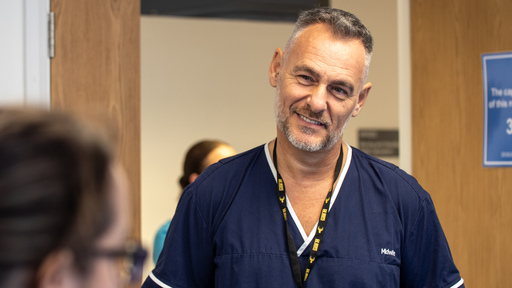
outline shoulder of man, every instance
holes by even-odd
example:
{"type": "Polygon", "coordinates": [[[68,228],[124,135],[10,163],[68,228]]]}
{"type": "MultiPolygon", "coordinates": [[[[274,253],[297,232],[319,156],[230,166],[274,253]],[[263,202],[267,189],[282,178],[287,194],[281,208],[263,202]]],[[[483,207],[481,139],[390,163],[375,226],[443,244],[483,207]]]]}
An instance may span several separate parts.
{"type": "Polygon", "coordinates": [[[211,231],[215,231],[224,218],[224,214],[230,209],[231,204],[243,189],[245,181],[248,175],[254,176],[254,174],[263,175],[266,173],[272,175],[270,169],[266,170],[264,165],[268,166],[263,146],[259,146],[245,152],[223,159],[216,163],[210,166],[198,176],[194,182],[187,186],[183,193],[182,199],[187,198],[199,213],[208,219],[211,224],[211,231]]]}
{"type": "Polygon", "coordinates": [[[385,182],[386,186],[395,186],[400,188],[399,191],[409,191],[412,193],[422,201],[426,199],[430,199],[429,193],[423,189],[423,188],[414,177],[403,170],[396,165],[370,155],[356,148],[352,147],[352,163],[359,166],[361,172],[368,174],[371,178],[375,177],[375,182],[378,179],[385,182]]]}
{"type": "Polygon", "coordinates": [[[227,194],[232,193],[237,193],[235,188],[241,183],[248,173],[265,173],[264,169],[259,169],[266,167],[260,165],[255,167],[255,163],[265,158],[264,146],[262,145],[227,158],[222,159],[206,168],[197,178],[194,182],[187,186],[182,194],[192,193],[193,197],[201,201],[209,201],[218,198],[226,198],[227,194]]]}
{"type": "Polygon", "coordinates": [[[255,160],[263,154],[264,156],[264,147],[265,146],[261,145],[251,149],[220,160],[206,168],[198,177],[192,184],[200,185],[203,181],[209,181],[208,179],[213,177],[222,179],[227,177],[226,173],[232,173],[241,174],[244,168],[251,165],[255,160]]]}

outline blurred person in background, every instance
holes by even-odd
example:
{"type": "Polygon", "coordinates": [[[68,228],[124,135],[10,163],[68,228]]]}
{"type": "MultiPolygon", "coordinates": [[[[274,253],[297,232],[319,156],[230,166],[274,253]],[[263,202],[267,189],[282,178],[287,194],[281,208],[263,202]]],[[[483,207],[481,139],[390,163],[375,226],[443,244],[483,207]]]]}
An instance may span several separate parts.
{"type": "MultiPolygon", "coordinates": [[[[192,145],[187,151],[183,165],[183,175],[178,179],[182,190],[195,180],[208,166],[224,158],[235,155],[236,153],[235,149],[225,142],[218,140],[202,140],[192,145]]],[[[163,245],[171,220],[169,220],[163,224],[157,232],[155,237],[153,249],[153,260],[155,265],[161,252],[163,245]]]]}
{"type": "Polygon", "coordinates": [[[141,274],[145,251],[138,245],[127,240],[130,226],[127,182],[122,168],[115,162],[113,148],[106,135],[64,112],[51,112],[33,109],[0,108],[0,287],[23,288],[121,287],[131,280],[135,282],[141,274]]]}

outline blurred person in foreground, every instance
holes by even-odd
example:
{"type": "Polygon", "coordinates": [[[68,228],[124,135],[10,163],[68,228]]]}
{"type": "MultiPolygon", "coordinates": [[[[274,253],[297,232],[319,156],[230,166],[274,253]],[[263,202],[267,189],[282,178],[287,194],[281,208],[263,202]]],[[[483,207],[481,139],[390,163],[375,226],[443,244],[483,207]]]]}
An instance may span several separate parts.
{"type": "MultiPolygon", "coordinates": [[[[192,145],[187,151],[183,165],[183,174],[179,179],[179,183],[182,189],[183,190],[191,183],[210,165],[219,161],[219,160],[236,154],[235,149],[225,142],[218,140],[202,140],[192,145]]],[[[163,245],[171,220],[169,220],[160,227],[155,236],[153,250],[153,262],[156,264],[162,249],[163,245]]]]}
{"type": "Polygon", "coordinates": [[[33,109],[0,108],[0,287],[19,288],[99,288],[122,287],[139,276],[145,253],[140,246],[127,240],[130,224],[127,184],[123,169],[115,161],[112,147],[105,134],[81,121],[62,112],[51,112],[33,109]]]}
{"type": "Polygon", "coordinates": [[[212,165],[184,190],[173,219],[159,262],[144,283],[143,288],[171,287],[176,288],[192,287],[243,288],[277,287],[383,287],[464,287],[463,281],[455,265],[431,198],[415,179],[394,165],[371,156],[345,143],[342,136],[349,119],[358,116],[367,100],[372,84],[366,81],[373,49],[372,35],[356,16],[343,10],[328,8],[318,8],[301,13],[284,51],[276,48],[268,72],[269,84],[276,88],[275,105],[277,136],[263,145],[212,165]]]}

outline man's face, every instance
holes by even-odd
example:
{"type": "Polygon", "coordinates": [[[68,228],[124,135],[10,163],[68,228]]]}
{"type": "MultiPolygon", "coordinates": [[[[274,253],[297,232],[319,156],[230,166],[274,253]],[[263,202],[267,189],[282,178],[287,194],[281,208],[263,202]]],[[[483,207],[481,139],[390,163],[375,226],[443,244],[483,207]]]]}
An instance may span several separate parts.
{"type": "Polygon", "coordinates": [[[317,151],[330,148],[339,141],[350,118],[356,116],[364,104],[367,95],[371,87],[370,82],[363,86],[363,81],[365,65],[365,50],[361,41],[353,39],[344,39],[334,36],[326,24],[315,24],[305,29],[290,48],[283,53],[280,49],[276,50],[269,73],[269,78],[272,86],[276,87],[275,111],[277,124],[279,128],[278,133],[283,133],[294,146],[305,151],[317,151]]]}

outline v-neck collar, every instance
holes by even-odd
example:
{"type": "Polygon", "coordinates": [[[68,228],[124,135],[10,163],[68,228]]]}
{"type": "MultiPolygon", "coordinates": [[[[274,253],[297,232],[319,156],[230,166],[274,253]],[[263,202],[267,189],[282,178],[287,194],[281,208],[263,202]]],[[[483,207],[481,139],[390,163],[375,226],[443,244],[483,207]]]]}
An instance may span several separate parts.
{"type": "MultiPolygon", "coordinates": [[[[314,231],[315,232],[317,228],[318,221],[308,235],[300,223],[296,214],[292,206],[287,197],[286,199],[287,203],[288,211],[295,225],[298,229],[304,241],[297,251],[299,257],[309,245],[315,235],[314,231]]],[[[348,149],[347,150],[346,161],[344,166],[340,174],[339,179],[334,189],[329,208],[329,212],[332,207],[339,193],[342,184],[344,180],[351,162],[352,151],[351,146],[347,145],[348,149]]],[[[277,183],[277,173],[273,164],[272,158],[270,154],[269,147],[269,142],[265,144],[264,149],[268,165],[272,172],[277,183]]]]}

